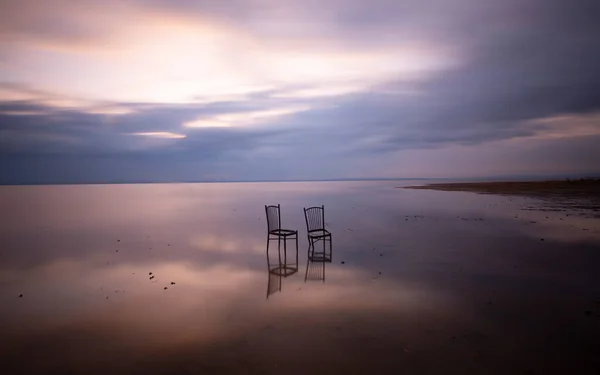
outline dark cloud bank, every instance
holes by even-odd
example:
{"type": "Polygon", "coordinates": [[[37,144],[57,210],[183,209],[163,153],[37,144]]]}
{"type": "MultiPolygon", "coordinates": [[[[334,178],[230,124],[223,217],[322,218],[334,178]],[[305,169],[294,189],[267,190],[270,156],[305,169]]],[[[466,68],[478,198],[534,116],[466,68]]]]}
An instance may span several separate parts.
{"type": "MultiPolygon", "coordinates": [[[[368,48],[369,42],[393,44],[395,37],[434,40],[439,44],[454,44],[462,47],[464,62],[422,81],[393,80],[360,93],[335,97],[301,100],[315,109],[286,117],[277,123],[243,128],[214,128],[186,129],[184,139],[147,139],[130,133],[159,131],[181,133],[183,123],[199,117],[238,111],[260,110],[299,102],[288,99],[269,98],[270,92],[257,93],[249,100],[197,105],[162,105],[139,103],[113,103],[133,110],[131,114],[117,115],[89,114],[82,110],[61,110],[33,101],[6,101],[0,103],[0,184],[154,181],[243,180],[362,177],[352,166],[358,159],[382,160],[390,155],[417,150],[435,150],[460,145],[473,146],[544,134],[545,124],[531,125],[531,120],[556,116],[595,116],[600,110],[600,4],[594,1],[510,1],[488,6],[476,1],[454,2],[451,8],[447,2],[409,2],[375,1],[363,2],[354,0],[351,6],[341,7],[337,18],[318,19],[315,30],[342,43],[368,48]],[[375,24],[387,29],[380,41],[373,39],[375,24]],[[404,94],[407,88],[418,94],[404,94]]],[[[518,155],[507,155],[506,164],[514,163],[520,157],[530,162],[533,174],[537,163],[548,163],[549,158],[562,166],[562,170],[593,171],[600,156],[598,135],[571,137],[566,123],[563,138],[538,141],[518,155]]],[[[244,3],[215,6],[215,2],[192,2],[169,2],[170,11],[211,12],[224,19],[239,20],[250,32],[261,33],[260,22],[267,13],[258,11],[243,19],[244,3]]],[[[307,2],[307,10],[319,14],[318,2],[307,2]]],[[[454,175],[461,176],[460,166],[455,166],[454,175]]],[[[408,177],[398,170],[395,177],[408,177]]]]}

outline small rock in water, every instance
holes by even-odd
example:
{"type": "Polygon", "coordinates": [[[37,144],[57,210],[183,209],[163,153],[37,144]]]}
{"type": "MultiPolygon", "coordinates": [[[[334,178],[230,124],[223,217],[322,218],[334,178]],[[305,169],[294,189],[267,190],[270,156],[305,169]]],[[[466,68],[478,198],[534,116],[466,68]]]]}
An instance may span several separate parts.
{"type": "Polygon", "coordinates": [[[152,275],[152,272],[149,272],[149,275],[152,275]]]}
{"type": "Polygon", "coordinates": [[[544,238],[541,238],[540,241],[544,241],[544,238]]]}
{"type": "Polygon", "coordinates": [[[117,242],[121,242],[121,240],[117,240],[117,242]]]}
{"type": "Polygon", "coordinates": [[[117,248],[116,252],[120,251],[118,250],[117,248]]]}
{"type": "Polygon", "coordinates": [[[169,288],[165,287],[164,286],[164,290],[167,290],[169,288]]]}
{"type": "Polygon", "coordinates": [[[20,293],[19,298],[22,298],[23,296],[23,294],[21,294],[20,293]]]}
{"type": "Polygon", "coordinates": [[[382,272],[378,271],[379,275],[382,275],[382,272]]]}
{"type": "Polygon", "coordinates": [[[382,255],[384,254],[380,254],[380,257],[384,256],[382,255]]]}
{"type": "Polygon", "coordinates": [[[175,285],[175,282],[171,282],[171,285],[175,285]]]}
{"type": "Polygon", "coordinates": [[[341,264],[345,264],[345,261],[341,261],[341,264]]]}

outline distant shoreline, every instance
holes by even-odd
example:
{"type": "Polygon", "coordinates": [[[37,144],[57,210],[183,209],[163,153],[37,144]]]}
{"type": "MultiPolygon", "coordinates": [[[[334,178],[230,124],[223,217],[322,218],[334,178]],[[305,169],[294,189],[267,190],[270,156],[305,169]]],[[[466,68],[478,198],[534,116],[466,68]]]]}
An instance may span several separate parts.
{"type": "Polygon", "coordinates": [[[588,179],[600,179],[600,172],[575,175],[524,175],[473,177],[469,178],[465,177],[402,177],[344,178],[302,179],[287,179],[281,180],[275,179],[253,180],[249,179],[233,180],[153,180],[93,180],[71,181],[8,181],[0,179],[0,186],[52,186],[75,185],[126,185],[149,184],[204,184],[227,183],[286,183],[309,182],[337,182],[386,181],[390,182],[397,181],[449,181],[443,185],[470,183],[480,183],[503,180],[508,181],[542,181],[564,179],[570,178],[576,180],[583,178],[588,179]]]}
{"type": "Polygon", "coordinates": [[[556,200],[580,200],[588,202],[590,206],[586,208],[600,209],[600,178],[583,178],[581,179],[549,180],[545,181],[509,181],[487,182],[468,182],[446,183],[437,183],[418,186],[406,186],[397,188],[413,189],[447,191],[462,192],[469,192],[481,194],[502,195],[520,196],[556,200]]]}

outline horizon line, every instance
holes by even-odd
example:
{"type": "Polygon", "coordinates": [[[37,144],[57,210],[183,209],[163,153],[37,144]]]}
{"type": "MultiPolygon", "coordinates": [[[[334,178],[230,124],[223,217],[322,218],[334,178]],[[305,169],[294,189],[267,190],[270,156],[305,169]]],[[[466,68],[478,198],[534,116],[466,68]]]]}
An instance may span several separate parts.
{"type": "Polygon", "coordinates": [[[16,182],[0,183],[0,186],[40,186],[47,185],[51,186],[60,185],[96,185],[129,184],[173,184],[196,183],[261,183],[272,182],[276,183],[293,182],[339,182],[362,181],[411,181],[419,180],[423,181],[440,180],[444,181],[453,180],[487,181],[504,179],[523,180],[536,180],[550,178],[558,178],[562,179],[571,178],[600,178],[600,171],[594,173],[552,174],[512,174],[472,177],[383,177],[363,178],[359,177],[341,178],[303,179],[270,179],[252,180],[248,179],[230,180],[180,180],[164,181],[154,180],[106,181],[56,182],[16,182]]]}

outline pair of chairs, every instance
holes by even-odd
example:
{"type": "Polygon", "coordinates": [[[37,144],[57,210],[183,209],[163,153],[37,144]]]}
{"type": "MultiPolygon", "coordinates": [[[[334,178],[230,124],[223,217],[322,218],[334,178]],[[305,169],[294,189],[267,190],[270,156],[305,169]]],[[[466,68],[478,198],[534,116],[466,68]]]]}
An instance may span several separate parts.
{"type": "MultiPolygon", "coordinates": [[[[307,229],[307,235],[309,244],[308,249],[308,260],[313,261],[332,262],[332,244],[331,233],[325,228],[324,211],[324,206],[316,206],[314,207],[304,208],[304,213],[307,229]],[[321,241],[323,245],[322,252],[316,251],[316,245],[321,241]],[[329,242],[328,251],[325,243],[329,242]]],[[[281,225],[280,204],[277,205],[265,206],[268,230],[267,253],[268,253],[270,241],[277,240],[280,260],[281,264],[281,242],[283,239],[284,249],[284,260],[283,264],[287,266],[287,239],[295,240],[296,246],[296,272],[298,268],[298,230],[283,229],[281,225]]]]}

